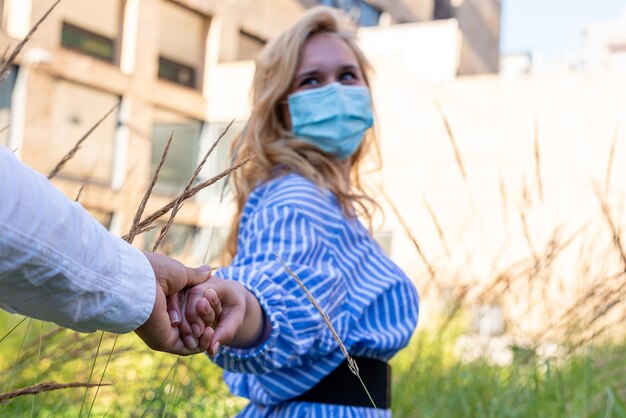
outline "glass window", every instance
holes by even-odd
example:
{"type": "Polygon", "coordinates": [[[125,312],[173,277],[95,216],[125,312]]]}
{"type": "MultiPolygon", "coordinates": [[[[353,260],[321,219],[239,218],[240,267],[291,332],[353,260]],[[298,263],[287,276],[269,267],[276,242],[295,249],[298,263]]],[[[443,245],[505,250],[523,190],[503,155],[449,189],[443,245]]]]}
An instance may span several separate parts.
{"type": "MultiPolygon", "coordinates": [[[[220,173],[239,160],[236,156],[232,162],[231,148],[233,143],[244,128],[246,122],[234,122],[230,128],[225,132],[229,123],[214,123],[209,125],[208,134],[202,144],[203,155],[222,134],[224,134],[217,147],[207,161],[204,168],[200,174],[202,180],[208,179],[220,173]]],[[[224,178],[201,192],[199,195],[199,199],[209,200],[220,199],[224,193],[224,198],[228,192],[226,186],[229,178],[224,178]]]]}
{"type": "Polygon", "coordinates": [[[105,0],[94,2],[89,2],[82,0],[65,0],[64,5],[65,14],[63,18],[61,38],[61,43],[63,47],[81,52],[90,56],[110,62],[116,62],[118,41],[121,30],[121,0],[105,0]]]}
{"type": "MultiPolygon", "coordinates": [[[[86,132],[114,106],[119,102],[120,97],[80,85],[64,81],[57,81],[53,89],[52,122],[53,131],[51,136],[49,153],[50,169],[52,169],[86,132]]],[[[114,140],[117,123],[116,112],[105,119],[89,136],[79,151],[64,167],[58,176],[76,178],[82,181],[110,184],[112,169],[114,140]]]]}
{"type": "Polygon", "coordinates": [[[5,80],[0,81],[0,144],[6,146],[8,145],[10,117],[11,102],[13,89],[17,74],[17,66],[13,66],[5,80]]]}
{"type": "Polygon", "coordinates": [[[229,229],[225,227],[206,227],[201,229],[197,235],[194,245],[194,260],[196,264],[207,263],[212,266],[218,266],[222,260],[221,259],[225,248],[226,240],[228,236],[229,229]]]}
{"type": "Polygon", "coordinates": [[[155,109],[152,136],[151,171],[153,173],[161,158],[162,153],[170,136],[173,131],[173,139],[166,159],[154,188],[154,193],[170,196],[176,196],[182,191],[189,181],[199,161],[200,140],[202,128],[202,122],[185,117],[165,110],[155,109]]]}
{"type": "Polygon", "coordinates": [[[238,56],[238,60],[254,60],[265,45],[265,41],[258,37],[244,31],[240,31],[239,39],[238,56]]]}
{"type": "MultiPolygon", "coordinates": [[[[189,260],[193,258],[192,253],[193,242],[197,232],[197,227],[192,225],[178,224],[174,223],[170,227],[159,247],[159,252],[169,256],[181,259],[189,260]]],[[[161,228],[166,223],[160,222],[154,223],[157,227],[145,233],[144,238],[144,243],[143,247],[144,251],[151,251],[156,240],[160,233],[161,228]]]]}
{"type": "Polygon", "coordinates": [[[200,88],[199,77],[200,70],[204,61],[204,48],[206,33],[206,17],[202,15],[170,1],[162,0],[160,4],[160,24],[158,77],[163,79],[194,88],[200,88]]]}
{"type": "Polygon", "coordinates": [[[317,0],[312,3],[315,3],[342,9],[345,12],[356,22],[361,26],[376,26],[380,18],[382,11],[370,4],[370,2],[363,0],[317,0]]]}

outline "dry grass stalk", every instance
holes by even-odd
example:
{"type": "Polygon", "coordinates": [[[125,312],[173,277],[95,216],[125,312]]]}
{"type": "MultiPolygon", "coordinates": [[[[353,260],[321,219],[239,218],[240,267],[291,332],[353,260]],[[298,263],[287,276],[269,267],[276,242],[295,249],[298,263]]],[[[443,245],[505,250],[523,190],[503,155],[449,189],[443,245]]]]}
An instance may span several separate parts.
{"type": "Polygon", "coordinates": [[[0,394],[0,403],[7,401],[7,400],[26,395],[36,395],[40,393],[69,388],[80,388],[82,387],[86,388],[102,386],[108,386],[111,384],[103,384],[89,383],[75,382],[63,384],[52,382],[44,382],[36,385],[0,394]]]}
{"type": "Polygon", "coordinates": [[[7,55],[9,50],[10,50],[10,46],[7,45],[3,53],[1,58],[0,59],[0,63],[4,63],[6,60],[7,55]]]}
{"type": "Polygon", "coordinates": [[[196,168],[188,183],[185,187],[183,191],[179,196],[172,209],[168,220],[161,230],[152,250],[154,253],[165,237],[184,201],[183,197],[189,190],[192,186],[193,183],[203,168],[207,160],[234,122],[234,120],[230,122],[205,154],[203,158],[196,168]]]}
{"type": "Polygon", "coordinates": [[[29,31],[23,40],[19,42],[12,52],[10,56],[5,60],[3,54],[2,61],[2,65],[0,68],[0,82],[4,81],[8,74],[17,56],[25,45],[30,39],[39,26],[49,15],[60,2],[62,0],[57,0],[46,12],[33,26],[29,31]]]}
{"type": "Polygon", "coordinates": [[[4,126],[4,127],[0,129],[0,134],[4,133],[6,131],[10,128],[10,125],[8,125],[4,126]]]}
{"type": "Polygon", "coordinates": [[[440,285],[437,280],[435,271],[423,252],[421,247],[417,240],[412,233],[408,225],[405,221],[403,217],[396,206],[388,195],[383,190],[382,194],[396,216],[408,238],[410,239],[423,262],[426,266],[428,270],[429,275],[440,291],[442,289],[440,285]]]}
{"type": "Polygon", "coordinates": [[[79,189],[75,198],[75,201],[78,202],[80,198],[85,187],[86,183],[82,183],[79,189]]]}
{"type": "Polygon", "coordinates": [[[166,159],[173,138],[174,132],[172,131],[162,153],[161,158],[154,172],[149,185],[144,194],[135,214],[129,233],[122,238],[131,244],[138,233],[139,226],[145,207],[151,195],[153,189],[157,181],[161,169],[166,159]]]}
{"type": "Polygon", "coordinates": [[[290,269],[282,258],[276,253],[273,254],[279,261],[286,272],[288,272],[291,277],[295,279],[300,288],[302,289],[310,303],[313,305],[321,316],[324,322],[330,331],[333,337],[338,344],[343,354],[347,361],[350,370],[359,380],[372,404],[380,416],[380,413],[360,375],[358,366],[355,360],[349,355],[348,351],[331,322],[329,317],[306,287],[300,278],[290,269]]]}
{"type": "Polygon", "coordinates": [[[46,178],[50,179],[54,178],[70,159],[73,158],[83,143],[100,124],[120,105],[117,103],[99,120],[77,141],[72,149],[66,154],[62,158],[46,178]]]}
{"type": "Polygon", "coordinates": [[[454,136],[448,119],[440,103],[437,101],[435,105],[442,118],[446,131],[448,137],[453,148],[454,153],[457,165],[464,179],[467,180],[466,172],[464,166],[462,158],[454,136]]]}
{"type": "Polygon", "coordinates": [[[613,163],[616,145],[619,134],[619,125],[620,124],[616,125],[613,138],[609,152],[609,156],[607,165],[607,169],[605,179],[605,186],[604,191],[605,195],[608,195],[610,188],[610,184],[611,180],[613,163]]]}
{"type": "Polygon", "coordinates": [[[621,305],[626,295],[626,253],[621,242],[621,233],[613,220],[607,203],[600,193],[600,188],[596,185],[595,190],[600,203],[602,213],[611,231],[613,244],[617,250],[622,260],[623,270],[615,274],[601,278],[593,283],[592,287],[581,295],[560,318],[560,328],[564,328],[572,343],[570,350],[574,350],[596,339],[612,329],[624,319],[608,322],[608,315],[621,305]]]}
{"type": "Polygon", "coordinates": [[[423,198],[423,202],[428,211],[431,218],[439,236],[447,256],[450,257],[451,253],[446,240],[445,235],[436,215],[434,211],[424,196],[423,198]]]}
{"type": "MultiPolygon", "coordinates": [[[[189,199],[203,189],[210,186],[216,182],[227,176],[252,160],[256,155],[252,155],[233,166],[225,170],[221,173],[189,189],[184,195],[183,199],[189,199]]],[[[137,235],[145,232],[151,228],[151,224],[170,211],[174,206],[179,197],[177,197],[164,206],[147,217],[137,225],[137,235]]],[[[128,241],[128,235],[121,237],[128,241]]]]}
{"type": "Polygon", "coordinates": [[[540,262],[538,254],[531,238],[525,211],[523,208],[520,211],[520,220],[524,237],[527,243],[532,256],[535,263],[535,265],[539,265],[540,262]]]}
{"type": "Polygon", "coordinates": [[[538,119],[539,118],[535,117],[534,128],[534,153],[536,173],[536,177],[540,200],[544,201],[543,200],[543,184],[541,170],[540,148],[539,145],[539,128],[538,119]]]}
{"type": "Polygon", "coordinates": [[[501,174],[500,173],[499,180],[499,189],[501,201],[503,218],[503,222],[508,225],[508,201],[507,197],[506,188],[501,174]]]}
{"type": "Polygon", "coordinates": [[[621,230],[617,227],[615,222],[612,217],[608,204],[605,198],[601,194],[598,186],[594,185],[594,190],[599,201],[601,208],[602,213],[610,229],[611,235],[612,233],[613,243],[616,249],[619,253],[621,258],[624,270],[626,273],[626,251],[622,243],[621,234],[621,230]]]}

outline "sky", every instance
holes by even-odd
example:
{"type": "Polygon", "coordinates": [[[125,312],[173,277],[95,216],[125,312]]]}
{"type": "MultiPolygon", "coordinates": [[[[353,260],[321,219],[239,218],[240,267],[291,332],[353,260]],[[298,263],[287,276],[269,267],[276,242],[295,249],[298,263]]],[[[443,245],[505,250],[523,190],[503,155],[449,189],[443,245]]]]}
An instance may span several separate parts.
{"type": "Polygon", "coordinates": [[[501,43],[500,49],[502,53],[532,52],[540,54],[541,59],[547,61],[553,61],[572,54],[581,44],[580,28],[588,23],[603,21],[618,20],[626,8],[626,0],[502,0],[501,43]]]}

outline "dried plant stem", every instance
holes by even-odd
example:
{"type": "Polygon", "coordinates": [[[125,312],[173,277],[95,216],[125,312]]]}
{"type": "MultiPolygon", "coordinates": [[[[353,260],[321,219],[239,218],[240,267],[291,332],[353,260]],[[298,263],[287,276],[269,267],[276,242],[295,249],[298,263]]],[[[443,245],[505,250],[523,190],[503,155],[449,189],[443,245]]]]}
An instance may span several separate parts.
{"type": "Polygon", "coordinates": [[[230,123],[219,136],[206,153],[189,180],[183,191],[177,199],[171,211],[170,216],[166,224],[162,227],[158,237],[153,247],[152,251],[155,252],[165,237],[184,201],[184,197],[201,171],[209,157],[232,125],[234,120],[230,122],[230,123]]]}
{"type": "Polygon", "coordinates": [[[610,185],[612,174],[612,170],[615,151],[617,141],[619,134],[619,125],[620,124],[616,125],[613,138],[609,152],[609,156],[607,164],[604,192],[607,196],[610,189],[610,185]]]}
{"type": "Polygon", "coordinates": [[[544,193],[543,192],[543,184],[541,170],[540,148],[539,145],[539,126],[538,119],[539,118],[535,117],[534,128],[534,157],[535,161],[536,177],[539,194],[540,200],[544,201],[543,200],[544,193]]]}
{"type": "Polygon", "coordinates": [[[76,196],[75,201],[78,202],[80,198],[85,187],[86,183],[82,183],[78,191],[76,196]]]}
{"type": "Polygon", "coordinates": [[[47,177],[49,179],[54,178],[58,173],[65,165],[78,151],[81,145],[102,122],[119,106],[118,102],[86,132],[75,144],[73,148],[66,154],[62,158],[53,169],[47,177]]]}
{"type": "Polygon", "coordinates": [[[4,402],[10,399],[26,395],[35,395],[40,393],[69,388],[78,388],[83,387],[88,388],[102,386],[108,386],[111,384],[104,384],[88,383],[76,382],[61,384],[54,382],[44,382],[36,385],[1,394],[0,395],[0,402],[4,402]]]}
{"type": "Polygon", "coordinates": [[[450,257],[451,253],[446,240],[445,235],[436,215],[436,214],[425,197],[422,198],[423,202],[428,211],[432,221],[436,229],[445,251],[448,257],[450,257]]]}
{"type": "Polygon", "coordinates": [[[60,2],[62,0],[57,0],[35,24],[29,31],[25,37],[18,44],[12,52],[8,59],[4,60],[4,54],[2,60],[2,65],[0,68],[0,82],[4,80],[17,56],[21,51],[24,46],[30,39],[39,26],[49,15],[60,2]]]}
{"type": "Polygon", "coordinates": [[[441,287],[437,280],[435,271],[423,252],[421,247],[416,238],[415,238],[400,212],[389,196],[383,190],[382,194],[396,216],[408,238],[410,239],[423,262],[426,266],[430,277],[437,286],[440,291],[441,287]]]}
{"type": "Polygon", "coordinates": [[[436,100],[435,105],[438,111],[442,118],[446,131],[448,137],[453,148],[454,153],[457,165],[463,178],[467,181],[467,177],[462,157],[448,119],[440,103],[436,100]]]}
{"type": "Polygon", "coordinates": [[[501,201],[502,209],[503,220],[505,224],[508,224],[508,201],[507,196],[506,189],[501,173],[499,176],[499,189],[501,201]]]}
{"type": "Polygon", "coordinates": [[[621,231],[620,231],[612,217],[608,204],[606,200],[600,193],[599,187],[596,185],[594,188],[595,192],[600,204],[602,213],[606,221],[612,235],[613,241],[615,247],[619,253],[621,258],[624,270],[626,273],[626,251],[622,243],[621,235],[621,231]]]}
{"type": "MultiPolygon", "coordinates": [[[[233,166],[225,170],[221,173],[189,189],[184,195],[184,199],[189,199],[203,189],[211,185],[220,180],[249,162],[256,156],[254,154],[233,166]]],[[[171,201],[166,205],[153,213],[137,224],[137,235],[145,232],[151,228],[151,224],[162,216],[168,213],[174,206],[179,197],[177,197],[171,201]]],[[[121,237],[128,241],[128,235],[121,237]]]]}
{"type": "Polygon", "coordinates": [[[350,370],[359,380],[373,406],[379,415],[382,416],[371,396],[365,384],[360,376],[358,366],[355,360],[349,355],[348,351],[331,322],[331,320],[312,295],[298,276],[290,269],[282,258],[276,253],[273,255],[278,259],[285,271],[289,273],[291,277],[295,279],[299,286],[303,291],[309,301],[316,309],[321,316],[324,322],[330,331],[334,339],[335,339],[347,361],[350,370]]]}
{"type": "Polygon", "coordinates": [[[531,237],[526,216],[525,210],[523,207],[520,211],[520,220],[522,227],[523,234],[528,246],[536,266],[538,266],[540,262],[539,257],[532,240],[531,237]]]}
{"type": "Polygon", "coordinates": [[[173,138],[174,132],[172,131],[162,153],[161,158],[154,172],[149,185],[144,194],[133,219],[132,225],[129,233],[122,238],[131,244],[138,233],[140,221],[153,189],[157,181],[161,169],[166,159],[173,138]]]}
{"type": "Polygon", "coordinates": [[[0,134],[4,133],[6,131],[10,128],[10,125],[8,125],[4,126],[4,127],[0,129],[0,134]]]}

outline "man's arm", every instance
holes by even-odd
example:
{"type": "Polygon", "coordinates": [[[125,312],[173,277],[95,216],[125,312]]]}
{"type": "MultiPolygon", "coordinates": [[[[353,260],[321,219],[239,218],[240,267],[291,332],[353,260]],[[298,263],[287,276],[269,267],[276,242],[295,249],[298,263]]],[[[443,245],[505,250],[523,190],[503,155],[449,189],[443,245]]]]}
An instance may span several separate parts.
{"type": "MultiPolygon", "coordinates": [[[[143,325],[154,325],[154,319],[167,317],[166,308],[158,301],[190,284],[200,282],[209,278],[209,272],[185,268],[179,263],[166,257],[159,258],[162,267],[156,274],[149,254],[145,255],[119,238],[112,235],[90,216],[78,203],[70,201],[45,178],[17,160],[10,151],[0,147],[0,308],[52,322],[80,331],[93,331],[97,329],[120,333],[132,331],[143,325]],[[161,310],[165,316],[155,315],[154,308],[161,310]]],[[[152,331],[139,335],[152,346],[165,350],[177,350],[167,327],[143,327],[152,331]]]]}

